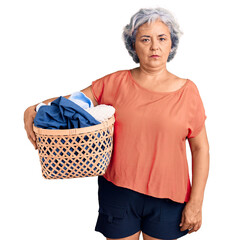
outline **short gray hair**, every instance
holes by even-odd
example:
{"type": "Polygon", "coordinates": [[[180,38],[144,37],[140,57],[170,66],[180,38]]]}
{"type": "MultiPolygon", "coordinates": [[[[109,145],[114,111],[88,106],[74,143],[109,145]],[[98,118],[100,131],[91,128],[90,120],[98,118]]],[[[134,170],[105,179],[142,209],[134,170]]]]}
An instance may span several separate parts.
{"type": "Polygon", "coordinates": [[[124,27],[122,37],[124,41],[127,50],[132,57],[134,61],[134,62],[139,63],[139,59],[134,49],[133,44],[135,43],[137,30],[142,25],[147,22],[150,23],[158,19],[159,19],[165,24],[166,24],[170,31],[170,37],[172,42],[171,51],[168,57],[167,62],[168,62],[173,59],[176,53],[178,47],[179,39],[183,32],[180,30],[179,25],[172,14],[167,10],[163,8],[159,7],[160,8],[143,8],[141,9],[131,17],[130,22],[129,24],[128,24],[124,27]]]}

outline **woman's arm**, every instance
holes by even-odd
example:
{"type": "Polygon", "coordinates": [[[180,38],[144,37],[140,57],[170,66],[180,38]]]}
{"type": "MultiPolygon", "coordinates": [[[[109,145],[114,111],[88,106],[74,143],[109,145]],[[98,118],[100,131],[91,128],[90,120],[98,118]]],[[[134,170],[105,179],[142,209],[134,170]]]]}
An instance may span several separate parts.
{"type": "Polygon", "coordinates": [[[190,198],[183,211],[182,215],[181,226],[182,226],[181,231],[192,228],[192,229],[189,233],[196,231],[201,227],[202,221],[202,207],[204,196],[204,192],[208,176],[209,170],[209,146],[205,126],[204,126],[201,131],[196,137],[188,139],[192,155],[192,186],[190,198]]]}
{"type": "MultiPolygon", "coordinates": [[[[24,127],[27,133],[27,135],[29,139],[33,145],[35,149],[37,149],[36,140],[35,133],[34,135],[33,129],[33,125],[34,119],[36,115],[36,106],[39,104],[35,104],[27,108],[24,113],[24,127]]],[[[92,84],[86,88],[80,91],[82,92],[89,98],[90,98],[93,103],[94,106],[98,105],[98,103],[94,97],[94,96],[91,89],[92,84]]],[[[43,103],[47,104],[50,102],[51,102],[58,98],[56,96],[55,98],[51,98],[43,101],[43,103]]],[[[68,99],[71,96],[69,95],[63,96],[68,99]]]]}
{"type": "Polygon", "coordinates": [[[190,199],[189,201],[196,202],[202,204],[204,196],[204,192],[208,176],[209,170],[209,145],[206,132],[205,126],[204,126],[200,133],[194,138],[192,138],[188,139],[191,151],[192,157],[192,188],[191,192],[190,199]]]}
{"type": "MultiPolygon", "coordinates": [[[[55,101],[53,100],[57,99],[57,97],[53,98],[51,98],[43,101],[43,103],[48,104],[50,102],[55,101]]],[[[33,107],[34,110],[36,110],[36,106],[38,105],[38,103],[30,107],[33,107]]],[[[66,95],[68,96],[63,96],[68,99],[71,95],[66,95]]]]}
{"type": "MultiPolygon", "coordinates": [[[[39,104],[35,104],[27,108],[24,113],[24,127],[26,131],[27,135],[28,138],[33,145],[35,149],[37,149],[35,133],[33,131],[33,125],[34,119],[36,115],[36,106],[39,104]]],[[[44,101],[43,102],[43,103],[48,104],[50,102],[54,101],[57,97],[53,98],[51,98],[44,101]]],[[[64,96],[64,97],[69,98],[70,95],[66,95],[68,96],[64,96]]]]}

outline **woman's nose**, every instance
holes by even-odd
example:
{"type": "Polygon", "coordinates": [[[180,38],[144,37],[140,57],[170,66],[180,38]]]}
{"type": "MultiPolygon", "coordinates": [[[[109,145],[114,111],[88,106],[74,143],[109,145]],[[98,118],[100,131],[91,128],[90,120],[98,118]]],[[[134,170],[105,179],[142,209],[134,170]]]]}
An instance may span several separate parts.
{"type": "Polygon", "coordinates": [[[159,48],[159,44],[158,41],[154,40],[152,40],[151,43],[151,50],[155,50],[159,48]]]}

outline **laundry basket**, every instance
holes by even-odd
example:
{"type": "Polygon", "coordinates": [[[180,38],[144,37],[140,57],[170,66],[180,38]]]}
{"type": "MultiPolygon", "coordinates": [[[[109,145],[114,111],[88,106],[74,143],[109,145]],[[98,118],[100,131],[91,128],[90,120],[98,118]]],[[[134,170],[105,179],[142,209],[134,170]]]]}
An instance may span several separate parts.
{"type": "Polygon", "coordinates": [[[104,174],[109,164],[111,158],[113,146],[113,138],[115,117],[113,116],[107,120],[96,125],[82,128],[66,129],[46,129],[38,128],[33,123],[33,131],[35,132],[42,173],[42,176],[46,179],[62,179],[86,177],[97,176],[105,175],[104,174]]]}

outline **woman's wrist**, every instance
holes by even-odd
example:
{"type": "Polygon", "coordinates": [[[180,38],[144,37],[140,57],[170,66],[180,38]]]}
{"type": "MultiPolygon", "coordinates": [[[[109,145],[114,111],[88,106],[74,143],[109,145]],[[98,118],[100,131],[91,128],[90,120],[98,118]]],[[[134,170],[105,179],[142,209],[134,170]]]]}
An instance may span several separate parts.
{"type": "Polygon", "coordinates": [[[201,205],[203,204],[203,200],[204,196],[203,195],[199,196],[192,196],[191,194],[189,201],[196,204],[201,205]]]}
{"type": "Polygon", "coordinates": [[[33,106],[29,106],[26,110],[27,111],[36,111],[36,106],[38,105],[31,105],[33,106]]]}
{"type": "Polygon", "coordinates": [[[32,105],[30,108],[34,111],[36,111],[36,108],[38,104],[34,104],[36,105],[32,105]]]}

